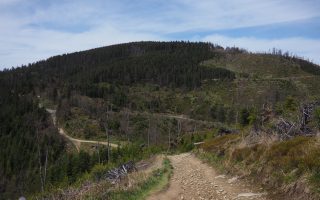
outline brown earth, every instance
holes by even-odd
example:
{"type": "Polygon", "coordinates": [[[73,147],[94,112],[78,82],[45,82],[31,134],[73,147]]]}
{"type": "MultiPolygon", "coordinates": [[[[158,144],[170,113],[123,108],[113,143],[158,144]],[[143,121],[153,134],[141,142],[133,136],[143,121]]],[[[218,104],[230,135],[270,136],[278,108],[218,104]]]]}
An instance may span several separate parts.
{"type": "Polygon", "coordinates": [[[201,161],[193,155],[189,153],[185,153],[167,157],[169,158],[174,169],[170,182],[169,187],[165,190],[151,195],[147,200],[178,200],[176,199],[185,200],[203,200],[207,199],[218,200],[237,200],[246,199],[267,200],[267,193],[262,190],[262,188],[258,188],[237,177],[229,177],[225,175],[218,174],[216,170],[201,161]]]}

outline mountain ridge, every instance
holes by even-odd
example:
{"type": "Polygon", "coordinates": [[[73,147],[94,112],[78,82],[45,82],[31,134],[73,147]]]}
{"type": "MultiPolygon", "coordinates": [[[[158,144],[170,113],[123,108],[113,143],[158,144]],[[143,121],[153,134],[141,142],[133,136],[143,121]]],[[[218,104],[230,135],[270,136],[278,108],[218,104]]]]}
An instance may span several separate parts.
{"type": "MultiPolygon", "coordinates": [[[[271,54],[254,54],[238,48],[224,48],[209,43],[197,42],[132,42],[51,57],[45,60],[20,67],[0,72],[0,108],[10,116],[11,122],[1,114],[1,141],[7,141],[1,144],[0,149],[10,149],[0,162],[5,180],[0,186],[0,191],[6,194],[8,198],[22,194],[31,194],[57,187],[60,183],[66,186],[75,183],[84,173],[93,173],[97,164],[104,164],[104,170],[119,162],[130,159],[140,159],[149,154],[155,149],[184,151],[191,150],[196,142],[211,138],[230,133],[248,135],[252,133],[267,132],[282,135],[275,129],[280,118],[289,124],[298,124],[301,116],[300,108],[305,104],[319,100],[320,67],[308,61],[275,51],[271,54]],[[122,148],[109,152],[106,148],[95,145],[84,146],[79,153],[59,136],[58,132],[49,121],[49,115],[42,109],[38,107],[39,104],[57,110],[57,122],[71,137],[87,140],[106,140],[106,132],[110,135],[112,143],[122,143],[122,148]],[[11,147],[11,143],[18,148],[24,148],[24,141],[35,141],[37,127],[51,127],[51,133],[59,138],[41,143],[29,143],[25,153],[33,158],[28,164],[28,158],[16,153],[11,147]],[[14,160],[20,160],[30,167],[23,170],[16,165],[14,160]],[[20,120],[19,115],[32,116],[29,124],[20,120]],[[48,169],[48,175],[44,184],[42,173],[43,169],[48,169]],[[28,181],[35,183],[33,188],[28,188],[28,181]],[[55,148],[46,156],[46,152],[51,146],[55,148]],[[26,179],[28,173],[33,175],[31,180],[26,179]],[[18,181],[15,174],[22,174],[18,181]],[[16,128],[25,123],[22,129],[16,128]],[[13,187],[20,188],[18,193],[13,187]],[[47,167],[46,160],[48,156],[49,163],[47,167]],[[186,116],[178,118],[169,116],[186,116]]],[[[316,112],[307,124],[313,135],[319,130],[316,112]]]]}

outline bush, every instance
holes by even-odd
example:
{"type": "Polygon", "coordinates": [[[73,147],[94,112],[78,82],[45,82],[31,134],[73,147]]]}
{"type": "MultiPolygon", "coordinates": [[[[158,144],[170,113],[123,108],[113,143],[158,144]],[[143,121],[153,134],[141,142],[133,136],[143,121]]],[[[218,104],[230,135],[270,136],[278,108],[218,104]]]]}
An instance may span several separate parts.
{"type": "Polygon", "coordinates": [[[320,129],[320,108],[317,108],[315,111],[315,118],[318,129],[320,129]]]}
{"type": "Polygon", "coordinates": [[[292,96],[288,96],[285,101],[285,105],[284,106],[286,110],[290,112],[290,111],[292,112],[296,111],[297,106],[297,102],[296,101],[292,96]]]}
{"type": "Polygon", "coordinates": [[[246,126],[248,125],[250,121],[249,120],[250,113],[248,109],[244,108],[243,108],[240,113],[240,123],[242,126],[246,126]]]}
{"type": "Polygon", "coordinates": [[[315,191],[315,192],[320,193],[320,171],[316,171],[318,172],[315,172],[311,175],[310,180],[311,184],[315,187],[313,187],[315,191]]]}
{"type": "Polygon", "coordinates": [[[306,157],[307,152],[305,151],[307,146],[309,146],[308,143],[310,142],[310,138],[302,137],[298,137],[291,140],[283,142],[281,142],[272,146],[268,151],[266,155],[266,160],[269,161],[272,166],[276,168],[280,168],[284,170],[284,172],[289,172],[294,169],[304,170],[305,166],[304,161],[303,162],[305,155],[306,157]]]}
{"type": "Polygon", "coordinates": [[[108,170],[112,168],[112,167],[113,166],[109,165],[98,164],[94,166],[91,171],[91,178],[94,180],[100,180],[105,176],[108,171],[108,170]]]}

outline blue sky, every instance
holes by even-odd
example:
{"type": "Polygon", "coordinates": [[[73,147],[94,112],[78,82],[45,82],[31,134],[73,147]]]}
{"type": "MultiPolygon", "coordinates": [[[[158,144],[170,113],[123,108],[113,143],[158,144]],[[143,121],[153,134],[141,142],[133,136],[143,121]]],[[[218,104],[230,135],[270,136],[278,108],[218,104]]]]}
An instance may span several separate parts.
{"type": "Polygon", "coordinates": [[[130,0],[0,0],[0,69],[18,66],[59,54],[83,50],[107,45],[133,41],[151,40],[164,41],[178,40],[201,41],[207,41],[224,46],[238,46],[254,52],[267,51],[275,47],[309,59],[320,64],[320,0],[314,0],[218,0],[130,0]]]}

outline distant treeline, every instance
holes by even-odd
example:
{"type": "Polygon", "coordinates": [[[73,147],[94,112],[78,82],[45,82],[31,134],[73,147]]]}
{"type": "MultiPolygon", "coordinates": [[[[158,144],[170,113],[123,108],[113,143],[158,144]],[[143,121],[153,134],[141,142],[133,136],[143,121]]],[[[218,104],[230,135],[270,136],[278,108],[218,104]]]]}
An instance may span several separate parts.
{"type": "Polygon", "coordinates": [[[199,65],[201,61],[221,56],[221,53],[215,50],[222,48],[209,43],[173,42],[136,42],[99,48],[81,52],[52,57],[44,61],[39,62],[13,70],[15,78],[19,78],[19,82],[17,87],[27,89],[37,86],[42,88],[52,84],[71,87],[72,90],[77,89],[82,90],[92,84],[100,82],[105,82],[122,84],[126,85],[134,83],[153,83],[162,86],[194,88],[200,86],[203,80],[210,79],[233,80],[235,77],[234,73],[226,69],[218,68],[206,68],[199,65]]]}

